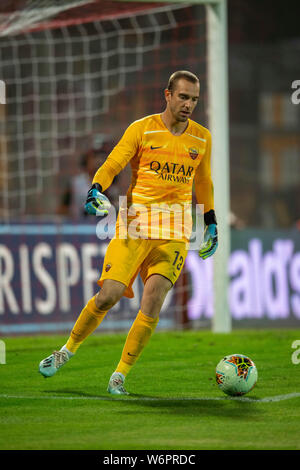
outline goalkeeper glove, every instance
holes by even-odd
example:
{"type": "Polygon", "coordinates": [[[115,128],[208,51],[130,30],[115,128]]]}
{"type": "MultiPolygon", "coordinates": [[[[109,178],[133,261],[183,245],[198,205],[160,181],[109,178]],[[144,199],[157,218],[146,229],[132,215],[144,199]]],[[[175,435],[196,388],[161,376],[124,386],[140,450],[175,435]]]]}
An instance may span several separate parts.
{"type": "Polygon", "coordinates": [[[97,183],[95,183],[88,192],[87,197],[86,203],[84,207],[86,212],[89,214],[99,216],[104,216],[108,214],[111,205],[107,197],[101,192],[102,190],[101,186],[97,183]]]}
{"type": "Polygon", "coordinates": [[[200,248],[199,252],[199,256],[204,260],[214,254],[218,246],[218,238],[217,223],[214,211],[212,210],[204,214],[204,219],[206,224],[206,228],[204,234],[204,240],[200,248]]]}

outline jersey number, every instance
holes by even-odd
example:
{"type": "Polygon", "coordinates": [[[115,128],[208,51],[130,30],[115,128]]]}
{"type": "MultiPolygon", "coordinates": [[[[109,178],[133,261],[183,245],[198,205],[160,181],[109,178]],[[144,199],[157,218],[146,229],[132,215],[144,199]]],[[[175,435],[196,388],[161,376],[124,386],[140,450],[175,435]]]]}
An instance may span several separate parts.
{"type": "Polygon", "coordinates": [[[182,266],[184,259],[182,256],[178,256],[180,255],[180,252],[179,251],[175,251],[175,258],[173,264],[174,267],[176,265],[177,271],[178,270],[180,270],[182,266]],[[178,261],[179,261],[177,265],[176,264],[177,262],[178,261]]]}

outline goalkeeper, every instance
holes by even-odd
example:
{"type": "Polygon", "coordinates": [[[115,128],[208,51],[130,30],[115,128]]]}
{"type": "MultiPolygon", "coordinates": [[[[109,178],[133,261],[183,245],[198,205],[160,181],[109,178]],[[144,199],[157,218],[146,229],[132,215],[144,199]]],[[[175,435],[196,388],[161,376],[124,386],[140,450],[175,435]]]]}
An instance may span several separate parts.
{"type": "Polygon", "coordinates": [[[143,293],[139,310],[126,339],[120,360],[108,383],[108,392],[115,395],[123,395],[128,394],[124,387],[125,378],[142,353],[157,325],[161,309],[166,296],[180,275],[187,253],[187,234],[183,235],[174,221],[168,231],[158,223],[151,226],[151,234],[147,224],[148,218],[140,219],[140,236],[131,236],[129,229],[130,224],[136,218],[132,207],[143,207],[146,213],[156,214],[154,208],[162,204],[166,207],[174,206],[182,208],[191,203],[194,185],[197,203],[204,206],[205,229],[204,242],[199,249],[199,256],[205,259],[214,254],[218,244],[217,225],[214,209],[213,190],[211,175],[211,136],[208,130],[191,119],[192,113],[198,102],[200,90],[199,79],[189,71],[177,71],[171,75],[165,93],[166,107],[162,113],[151,115],[134,122],[128,127],[123,136],[94,176],[91,188],[88,193],[85,209],[88,213],[103,216],[108,214],[110,203],[104,193],[111,184],[115,176],[129,163],[132,171],[132,181],[127,193],[127,207],[120,208],[116,226],[116,234],[109,244],[105,255],[101,277],[98,282],[100,290],[86,305],[79,316],[65,345],[42,361],[39,366],[40,373],[47,378],[54,375],[76,352],[85,339],[100,325],[109,310],[124,296],[129,298],[133,297],[132,284],[139,273],[144,283],[143,293]],[[121,236],[124,229],[128,230],[127,237],[121,236]]]}

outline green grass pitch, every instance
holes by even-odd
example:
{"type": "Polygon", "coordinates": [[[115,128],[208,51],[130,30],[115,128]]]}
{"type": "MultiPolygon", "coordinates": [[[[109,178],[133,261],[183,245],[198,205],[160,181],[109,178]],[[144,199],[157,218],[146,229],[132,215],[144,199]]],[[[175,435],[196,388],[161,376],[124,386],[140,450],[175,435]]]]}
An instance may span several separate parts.
{"type": "Polygon", "coordinates": [[[4,339],[6,347],[6,364],[0,364],[1,383],[0,398],[0,449],[69,450],[146,450],[259,449],[279,449],[300,450],[300,365],[292,362],[292,343],[300,338],[300,330],[287,330],[249,331],[243,330],[225,334],[215,334],[208,331],[156,332],[138,362],[127,377],[126,386],[131,396],[115,397],[106,394],[107,381],[119,360],[126,334],[94,334],[87,339],[78,352],[54,377],[45,379],[38,372],[38,363],[45,357],[64,344],[67,336],[48,336],[13,338],[4,339]],[[247,395],[239,400],[226,397],[218,388],[215,381],[215,366],[225,354],[240,353],[250,356],[256,364],[258,371],[258,381],[256,387],[247,395]]]}

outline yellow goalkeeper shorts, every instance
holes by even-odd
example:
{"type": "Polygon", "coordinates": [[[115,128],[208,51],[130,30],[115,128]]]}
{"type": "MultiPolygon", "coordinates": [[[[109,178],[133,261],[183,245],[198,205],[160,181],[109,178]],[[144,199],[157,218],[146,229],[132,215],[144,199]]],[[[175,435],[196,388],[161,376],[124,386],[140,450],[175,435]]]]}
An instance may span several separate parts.
{"type": "Polygon", "coordinates": [[[136,277],[140,273],[143,283],[153,274],[159,274],[169,279],[173,285],[178,278],[184,264],[187,253],[186,244],[184,241],[168,240],[155,240],[139,238],[135,239],[130,238],[124,239],[115,238],[110,241],[105,255],[101,277],[98,281],[98,285],[102,286],[104,280],[109,279],[119,281],[127,286],[123,296],[130,298],[134,297],[132,285],[136,277]]]}

